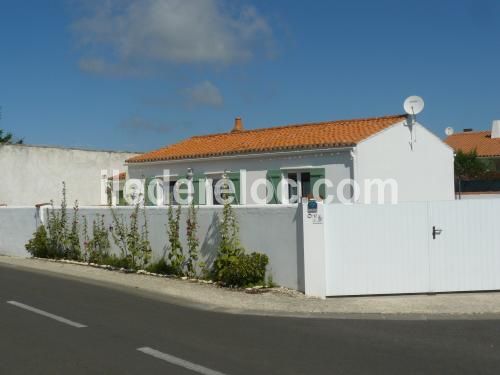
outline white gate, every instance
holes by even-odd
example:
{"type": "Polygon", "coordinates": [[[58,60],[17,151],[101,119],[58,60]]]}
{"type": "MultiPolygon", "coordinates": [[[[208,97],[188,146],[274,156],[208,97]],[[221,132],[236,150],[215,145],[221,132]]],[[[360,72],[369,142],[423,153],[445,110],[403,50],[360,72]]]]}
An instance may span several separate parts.
{"type": "Polygon", "coordinates": [[[325,230],[326,295],[355,295],[486,290],[500,289],[500,199],[459,201],[404,203],[396,205],[328,205],[324,207],[325,221],[325,230]]]}

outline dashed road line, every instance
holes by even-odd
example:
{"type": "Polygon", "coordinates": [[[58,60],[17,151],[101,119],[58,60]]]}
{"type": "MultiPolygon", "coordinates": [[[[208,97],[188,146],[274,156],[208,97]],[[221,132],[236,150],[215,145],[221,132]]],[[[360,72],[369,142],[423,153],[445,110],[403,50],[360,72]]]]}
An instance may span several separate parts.
{"type": "Polygon", "coordinates": [[[28,311],[47,317],[65,324],[72,326],[76,328],[84,328],[88,326],[67,319],[36,308],[19,302],[13,301],[7,301],[7,304],[9,304],[28,311]]]}
{"type": "Polygon", "coordinates": [[[170,363],[198,373],[204,375],[225,375],[225,374],[188,361],[182,359],[169,354],[164,353],[156,350],[149,347],[142,347],[137,349],[138,351],[156,358],[170,363]]]}

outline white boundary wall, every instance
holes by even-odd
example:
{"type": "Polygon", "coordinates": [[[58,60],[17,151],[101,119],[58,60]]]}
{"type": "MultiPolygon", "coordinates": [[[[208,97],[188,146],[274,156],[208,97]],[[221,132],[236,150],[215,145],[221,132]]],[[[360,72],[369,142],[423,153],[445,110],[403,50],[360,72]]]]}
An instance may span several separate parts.
{"type": "Polygon", "coordinates": [[[37,223],[41,222],[37,219],[37,210],[33,207],[0,207],[0,254],[14,256],[19,256],[24,257],[29,255],[25,249],[25,245],[32,236],[37,227],[37,223]]]}
{"type": "Polygon", "coordinates": [[[323,224],[316,224],[304,214],[304,246],[306,293],[322,297],[328,296],[415,293],[496,290],[500,289],[500,199],[483,199],[479,200],[445,201],[405,203],[394,205],[319,205],[318,213],[323,215],[323,224]],[[437,229],[433,237],[433,228],[437,229]]]}
{"type": "MultiPolygon", "coordinates": [[[[247,252],[257,251],[267,254],[271,260],[268,269],[272,274],[274,282],[280,285],[300,290],[304,290],[303,271],[303,260],[301,230],[297,230],[297,226],[301,224],[297,206],[267,205],[263,206],[233,206],[239,221],[241,241],[247,252]]],[[[25,243],[31,238],[36,226],[36,210],[32,208],[14,208],[2,207],[0,211],[0,254],[5,254],[17,256],[29,256],[24,247],[25,243]]],[[[222,207],[206,207],[200,206],[198,213],[200,249],[201,260],[210,263],[215,257],[218,244],[218,214],[222,212],[222,207]]],[[[154,252],[153,257],[157,259],[165,255],[167,238],[166,232],[167,218],[167,208],[147,207],[147,214],[149,237],[154,252]]],[[[92,220],[103,215],[107,226],[111,226],[113,221],[109,207],[82,207],[79,214],[86,215],[90,232],[92,225],[92,220]]],[[[183,246],[186,252],[186,217],[187,207],[183,207],[180,232],[183,246]]],[[[133,208],[117,207],[115,209],[118,215],[128,219],[133,208]]],[[[70,221],[73,213],[69,207],[68,212],[70,221]]],[[[116,247],[112,251],[119,251],[116,247]]]]}

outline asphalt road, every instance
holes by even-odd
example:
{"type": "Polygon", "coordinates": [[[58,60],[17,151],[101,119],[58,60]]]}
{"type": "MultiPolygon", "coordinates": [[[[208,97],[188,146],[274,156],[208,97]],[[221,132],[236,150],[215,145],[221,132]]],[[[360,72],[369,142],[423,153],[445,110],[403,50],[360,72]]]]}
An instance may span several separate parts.
{"type": "Polygon", "coordinates": [[[194,309],[162,300],[111,288],[15,268],[0,266],[0,374],[220,374],[470,374],[500,374],[500,321],[474,320],[441,320],[433,321],[287,318],[233,315],[194,309]]]}

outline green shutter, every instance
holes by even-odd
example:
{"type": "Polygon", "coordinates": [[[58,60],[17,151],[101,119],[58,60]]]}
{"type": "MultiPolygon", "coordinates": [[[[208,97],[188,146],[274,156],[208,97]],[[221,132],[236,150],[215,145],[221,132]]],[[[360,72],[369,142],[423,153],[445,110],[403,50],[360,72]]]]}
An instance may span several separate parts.
{"type": "MultiPolygon", "coordinates": [[[[149,177],[145,179],[144,196],[144,202],[145,206],[154,206],[154,203],[150,200],[148,191],[150,182],[156,178],[154,177],[149,177]]],[[[154,192],[156,193],[154,186],[153,188],[154,192]]]]}
{"type": "Polygon", "coordinates": [[[273,187],[274,192],[271,201],[268,203],[272,204],[276,204],[281,203],[278,198],[278,185],[280,182],[282,173],[281,170],[269,170],[268,169],[266,179],[270,182],[273,187]]]}
{"type": "Polygon", "coordinates": [[[197,175],[193,176],[193,182],[194,190],[193,201],[195,205],[206,204],[205,187],[205,175],[200,174],[202,175],[197,175]],[[201,198],[200,200],[200,196],[201,194],[201,198]]]}
{"type": "MultiPolygon", "coordinates": [[[[186,191],[188,188],[188,186],[185,182],[181,184],[178,184],[179,192],[179,194],[178,194],[182,201],[186,201],[188,197],[188,193],[183,191],[186,191]]],[[[179,176],[179,180],[182,179],[187,179],[187,176],[179,176]]]]}
{"type": "MultiPolygon", "coordinates": [[[[323,168],[315,168],[310,170],[311,182],[311,191],[314,192],[313,188],[315,183],[319,180],[325,178],[325,169],[323,168]]],[[[326,184],[322,183],[319,189],[319,193],[320,197],[324,200],[326,198],[325,185],[326,184]]]]}
{"type": "Polygon", "coordinates": [[[228,176],[229,180],[233,183],[235,191],[234,196],[233,204],[235,204],[239,205],[241,201],[240,196],[240,172],[233,172],[228,174],[228,176]]]}

